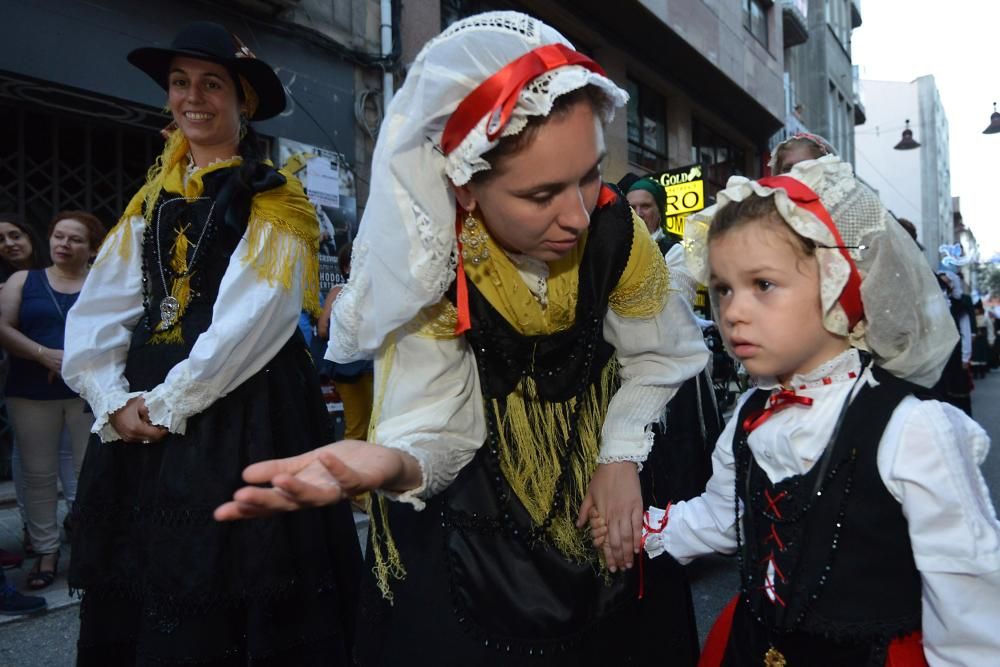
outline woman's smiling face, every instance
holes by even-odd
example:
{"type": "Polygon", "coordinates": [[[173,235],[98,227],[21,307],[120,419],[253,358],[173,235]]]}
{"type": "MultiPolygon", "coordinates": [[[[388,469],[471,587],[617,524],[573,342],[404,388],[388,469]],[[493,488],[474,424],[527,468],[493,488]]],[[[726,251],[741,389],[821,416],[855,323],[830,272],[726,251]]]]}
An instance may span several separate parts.
{"type": "Polygon", "coordinates": [[[207,61],[184,57],[175,57],[171,64],[168,79],[168,104],[174,120],[189,142],[194,151],[208,153],[213,158],[228,158],[236,153],[239,140],[240,120],[240,105],[237,84],[223,65],[207,61]]]}

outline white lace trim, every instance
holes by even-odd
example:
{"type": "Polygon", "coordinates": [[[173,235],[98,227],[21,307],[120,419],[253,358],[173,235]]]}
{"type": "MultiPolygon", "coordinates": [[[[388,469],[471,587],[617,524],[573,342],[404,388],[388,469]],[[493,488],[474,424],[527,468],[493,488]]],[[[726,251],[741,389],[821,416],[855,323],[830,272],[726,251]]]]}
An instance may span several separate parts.
{"type": "Polygon", "coordinates": [[[606,93],[607,101],[600,112],[603,121],[608,124],[613,120],[615,108],[622,106],[628,101],[628,94],[607,78],[578,65],[571,65],[549,71],[535,79],[522,90],[509,122],[497,140],[489,141],[486,130],[490,114],[483,117],[446,159],[445,171],[451,181],[460,186],[467,184],[474,174],[492,167],[482,156],[496,146],[501,138],[517,135],[526,125],[530,116],[548,116],[557,97],[592,84],[606,93]]]}
{"type": "MultiPolygon", "coordinates": [[[[140,396],[142,392],[115,392],[110,394],[103,392],[103,399],[97,408],[93,402],[88,401],[96,418],[90,432],[98,434],[103,443],[120,440],[121,436],[110,422],[110,416],[115,412],[126,405],[128,401],[135,397],[140,396]]],[[[102,392],[89,392],[85,395],[102,396],[102,392]]],[[[86,394],[81,390],[81,396],[86,394]]]]}
{"type": "MultiPolygon", "coordinates": [[[[601,464],[621,462],[633,462],[637,464],[637,471],[641,472],[643,465],[653,447],[655,435],[648,426],[645,431],[642,445],[640,450],[629,453],[616,453],[600,454],[597,458],[597,463],[601,464]]],[[[603,443],[601,449],[602,451],[618,449],[613,444],[603,443]]]]}
{"type": "Polygon", "coordinates": [[[418,236],[424,251],[417,256],[411,265],[411,272],[421,286],[428,292],[436,296],[434,303],[445,293],[454,278],[458,262],[457,243],[453,226],[436,224],[434,220],[414,202],[412,208],[418,236]]]}
{"type": "Polygon", "coordinates": [[[333,361],[344,363],[360,358],[358,333],[362,317],[359,304],[364,299],[360,298],[370,291],[370,281],[367,270],[369,247],[367,243],[361,242],[352,246],[351,260],[352,278],[344,285],[334,303],[331,313],[331,320],[329,330],[329,343],[326,358],[333,361]]]}
{"type": "Polygon", "coordinates": [[[149,414],[150,421],[153,425],[165,428],[172,433],[183,435],[186,431],[186,422],[188,417],[200,412],[220,398],[216,389],[209,383],[193,380],[188,368],[183,367],[178,377],[173,378],[170,384],[162,383],[143,395],[149,414]]]}
{"type": "Polygon", "coordinates": [[[380,489],[379,494],[391,500],[410,504],[417,512],[422,510],[427,506],[423,498],[433,494],[433,490],[443,488],[451,480],[443,480],[440,475],[436,475],[437,466],[432,463],[433,453],[413,445],[426,438],[425,434],[413,434],[401,437],[392,442],[380,444],[386,447],[402,451],[410,455],[417,461],[421,475],[421,482],[417,487],[398,493],[380,489]]]}

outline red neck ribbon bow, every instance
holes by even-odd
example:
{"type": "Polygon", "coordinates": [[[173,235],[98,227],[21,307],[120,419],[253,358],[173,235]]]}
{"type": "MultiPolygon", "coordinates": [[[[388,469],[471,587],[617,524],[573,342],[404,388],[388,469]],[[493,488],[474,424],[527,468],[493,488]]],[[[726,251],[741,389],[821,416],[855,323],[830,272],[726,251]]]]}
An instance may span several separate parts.
{"type": "Polygon", "coordinates": [[[784,190],[792,201],[798,206],[810,212],[826,226],[835,240],[835,246],[849,265],[849,273],[847,281],[838,299],[848,318],[848,327],[851,331],[864,316],[864,312],[860,289],[861,277],[855,262],[850,255],[829,213],[820,201],[819,196],[810,188],[799,180],[787,175],[777,175],[759,179],[758,183],[765,187],[784,190]]]}
{"type": "MultiPolygon", "coordinates": [[[[578,65],[601,75],[605,75],[603,68],[590,58],[562,44],[545,45],[532,50],[512,61],[482,83],[464,98],[449,118],[442,133],[441,148],[446,157],[458,146],[483,117],[488,116],[487,137],[491,142],[498,137],[509,121],[521,92],[526,85],[544,73],[563,66],[578,65]]],[[[468,289],[465,276],[461,245],[459,240],[456,286],[457,316],[455,334],[460,335],[472,327],[468,303],[468,289]]],[[[462,208],[456,205],[456,234],[460,235],[462,227],[462,208]]],[[[608,199],[602,190],[602,198],[608,199]]]]}
{"type": "Polygon", "coordinates": [[[741,423],[745,433],[749,434],[774,414],[795,405],[800,405],[804,407],[810,407],[813,403],[813,398],[797,395],[793,389],[784,389],[771,396],[766,407],[751,414],[741,423]]]}

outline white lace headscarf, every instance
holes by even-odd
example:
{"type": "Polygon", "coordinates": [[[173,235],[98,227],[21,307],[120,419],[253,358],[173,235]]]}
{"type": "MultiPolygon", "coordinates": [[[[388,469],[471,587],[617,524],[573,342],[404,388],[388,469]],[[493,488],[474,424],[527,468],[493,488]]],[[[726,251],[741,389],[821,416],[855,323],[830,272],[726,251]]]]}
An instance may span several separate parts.
{"type": "Polygon", "coordinates": [[[498,144],[500,138],[520,133],[531,116],[547,116],[556,97],[592,84],[601,89],[607,102],[600,115],[609,123],[615,108],[626,104],[627,93],[605,77],[579,65],[562,66],[538,77],[522,89],[509,121],[495,141],[487,139],[485,115],[446,158],[440,148],[442,130],[458,104],[490,76],[526,53],[546,44],[572,45],[555,30],[530,16],[513,12],[489,12],[457,22],[425,45],[412,65],[403,84],[386,111],[373,156],[370,194],[353,247],[350,281],[334,304],[328,358],[341,362],[373,355],[388,334],[412,319],[421,309],[440,300],[455,276],[457,262],[455,224],[456,204],[450,184],[465,185],[475,173],[491,168],[482,156],[498,144]]]}
{"type": "Polygon", "coordinates": [[[818,195],[821,205],[826,209],[861,277],[860,289],[864,318],[849,331],[848,318],[840,302],[851,268],[831,230],[815,215],[793,202],[784,190],[769,187],[742,177],[732,177],[717,197],[717,204],[689,217],[685,227],[686,262],[697,280],[705,284],[709,280],[708,233],[710,224],[720,208],[755,193],[763,197],[773,194],[776,207],[783,220],[797,233],[817,243],[816,254],[820,270],[821,301],[825,329],[833,333],[850,337],[852,345],[871,352],[876,364],[899,377],[927,387],[935,384],[957,341],[956,329],[935,277],[919,249],[902,226],[892,217],[872,190],[854,178],[851,166],[830,155],[796,164],[787,176],[802,182],[818,195]]]}

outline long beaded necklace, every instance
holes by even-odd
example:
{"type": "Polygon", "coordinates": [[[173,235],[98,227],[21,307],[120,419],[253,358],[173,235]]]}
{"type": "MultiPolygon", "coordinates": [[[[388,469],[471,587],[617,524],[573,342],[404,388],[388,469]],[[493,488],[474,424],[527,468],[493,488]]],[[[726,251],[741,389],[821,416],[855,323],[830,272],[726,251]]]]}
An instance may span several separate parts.
{"type": "Polygon", "coordinates": [[[206,233],[209,228],[216,203],[211,197],[176,197],[162,202],[157,211],[155,228],[156,250],[156,257],[165,297],[160,301],[159,308],[163,329],[169,329],[177,321],[180,310],[181,304],[171,293],[166,281],[161,243],[161,218],[164,207],[168,204],[180,201],[191,203],[199,201],[213,201],[197,241],[194,245],[190,261],[186,263],[186,269],[181,272],[173,272],[175,281],[190,275],[194,268],[206,233]]]}
{"type": "MultiPolygon", "coordinates": [[[[837,464],[828,472],[834,448],[857,386],[862,381],[869,360],[862,356],[862,367],[844,401],[822,457],[817,466],[816,481],[809,500],[798,513],[800,518],[809,512],[814,501],[822,496],[824,488],[837,476],[842,464],[837,464]]],[[[849,468],[839,506],[830,548],[829,561],[825,567],[816,588],[809,594],[808,600],[791,626],[784,628],[786,632],[798,626],[806,616],[813,602],[818,599],[832,569],[832,562],[838,547],[840,533],[845,521],[847,500],[851,493],[853,482],[853,475],[857,460],[857,451],[853,447],[847,462],[849,468]]],[[[734,496],[736,551],[744,601],[751,606],[749,593],[752,576],[746,570],[741,525],[739,475],[737,475],[734,496]]],[[[747,462],[743,478],[745,488],[746,506],[745,511],[750,513],[750,494],[753,457],[748,441],[748,433],[744,432],[736,444],[738,461],[745,458],[747,462]]],[[[764,667],[786,667],[787,660],[771,638],[769,647],[763,657],[764,667]]],[[[763,624],[763,618],[757,617],[758,622],[763,624]]]]}

